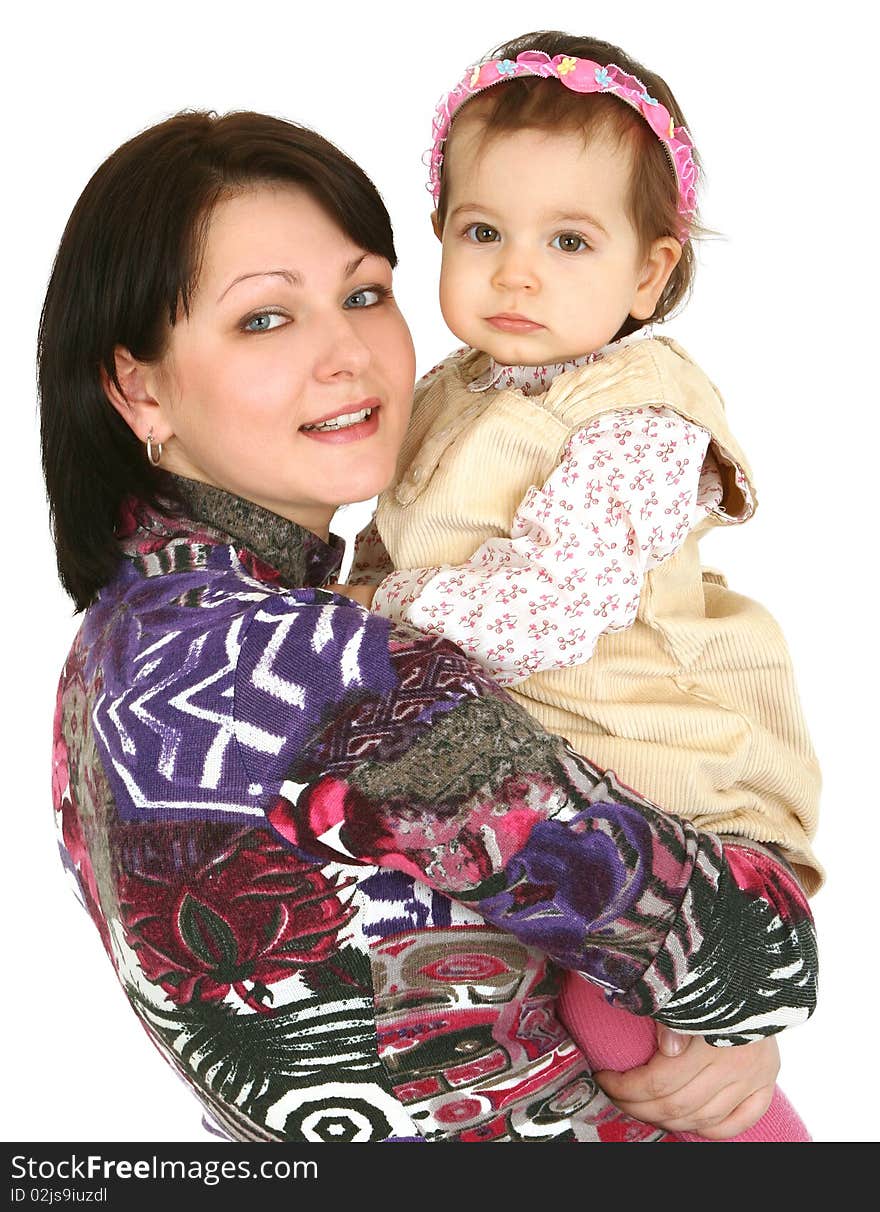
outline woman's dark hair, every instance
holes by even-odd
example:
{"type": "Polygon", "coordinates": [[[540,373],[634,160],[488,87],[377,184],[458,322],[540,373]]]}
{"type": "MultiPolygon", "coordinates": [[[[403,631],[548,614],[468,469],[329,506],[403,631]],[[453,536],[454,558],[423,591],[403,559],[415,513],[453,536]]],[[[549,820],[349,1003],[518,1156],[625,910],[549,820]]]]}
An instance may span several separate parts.
{"type": "MultiPolygon", "coordinates": [[[[627,104],[610,94],[581,94],[568,89],[551,79],[520,77],[480,93],[458,111],[475,117],[482,123],[481,139],[488,142],[506,133],[523,129],[581,131],[585,138],[602,131],[631,149],[632,165],[628,203],[630,216],[644,252],[656,237],[679,235],[678,192],[673,170],[663,146],[644,119],[627,104]]],[[[627,74],[636,76],[654,97],[666,107],[677,126],[687,126],[683,111],[665,81],[617,46],[598,39],[545,30],[524,34],[495,48],[485,59],[514,59],[527,50],[541,50],[550,56],[565,55],[620,67],[627,74]]],[[[661,294],[650,320],[661,321],[671,314],[689,297],[697,264],[691,239],[710,234],[695,215],[689,224],[688,236],[680,259],[661,294]]],[[[454,120],[444,156],[437,210],[439,225],[443,226],[449,195],[448,151],[456,133],[454,120]]],[[[641,326],[646,320],[627,321],[618,337],[641,326]]],[[[699,159],[694,148],[694,160],[699,168],[699,159]]]]}
{"type": "Polygon", "coordinates": [[[140,442],[106,397],[101,382],[101,371],[121,390],[116,374],[114,351],[121,344],[139,361],[156,361],[164,352],[169,328],[190,308],[211,215],[216,204],[227,195],[258,184],[294,184],[306,190],[357,246],[397,264],[390,219],[380,196],[364,171],[314,130],[254,112],[182,112],[123,143],[96,171],[76,204],[61,239],[42,310],[37,346],[43,465],[61,582],[80,610],[88,606],[115,570],[120,556],[115,531],[121,503],[129,493],[151,504],[176,500],[171,477],[149,464],[140,442]]]}

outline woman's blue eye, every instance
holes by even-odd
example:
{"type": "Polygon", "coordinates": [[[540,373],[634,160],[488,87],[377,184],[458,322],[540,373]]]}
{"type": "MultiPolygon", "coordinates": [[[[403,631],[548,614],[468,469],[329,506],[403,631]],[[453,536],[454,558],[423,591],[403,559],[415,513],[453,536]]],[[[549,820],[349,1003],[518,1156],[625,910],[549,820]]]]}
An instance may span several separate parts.
{"type": "Polygon", "coordinates": [[[246,332],[259,333],[269,331],[279,326],[271,322],[277,320],[282,322],[286,322],[286,317],[278,313],[263,312],[255,315],[251,317],[244,323],[243,327],[246,332]]]}
{"type": "Polygon", "coordinates": [[[391,293],[385,288],[376,286],[369,288],[363,288],[350,295],[346,300],[344,306],[351,309],[361,309],[374,306],[391,293]]]}
{"type": "Polygon", "coordinates": [[[551,246],[567,253],[577,253],[589,247],[586,241],[578,233],[572,232],[562,232],[551,241],[551,246]]]}
{"type": "Polygon", "coordinates": [[[497,230],[488,224],[476,223],[469,226],[465,232],[466,237],[476,243],[485,244],[495,242],[500,238],[497,230]]]}

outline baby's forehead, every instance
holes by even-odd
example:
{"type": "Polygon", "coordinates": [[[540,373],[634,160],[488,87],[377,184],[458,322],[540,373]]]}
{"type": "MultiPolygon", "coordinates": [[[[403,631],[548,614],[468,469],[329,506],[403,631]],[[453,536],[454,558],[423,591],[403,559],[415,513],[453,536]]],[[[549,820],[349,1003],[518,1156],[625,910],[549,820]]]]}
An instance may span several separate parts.
{"type": "MultiPolygon", "coordinates": [[[[542,194],[549,200],[555,198],[563,199],[587,188],[591,193],[598,190],[608,203],[625,206],[632,178],[633,148],[612,129],[576,127],[550,130],[540,126],[498,127],[486,123],[484,115],[462,113],[453,125],[445,154],[444,172],[448,185],[461,200],[462,192],[496,193],[511,186],[511,177],[524,185],[538,174],[542,183],[542,194]]],[[[535,191],[525,190],[533,198],[535,191]]]]}
{"type": "Polygon", "coordinates": [[[525,145],[539,146],[550,157],[557,156],[562,161],[594,157],[619,160],[627,169],[631,168],[635,142],[626,136],[628,132],[612,122],[579,122],[574,119],[562,125],[547,126],[537,122],[514,125],[493,120],[493,111],[487,108],[481,97],[468,103],[453,121],[444,150],[444,169],[448,169],[451,160],[465,166],[484,157],[490,152],[505,154],[505,149],[525,145]]]}

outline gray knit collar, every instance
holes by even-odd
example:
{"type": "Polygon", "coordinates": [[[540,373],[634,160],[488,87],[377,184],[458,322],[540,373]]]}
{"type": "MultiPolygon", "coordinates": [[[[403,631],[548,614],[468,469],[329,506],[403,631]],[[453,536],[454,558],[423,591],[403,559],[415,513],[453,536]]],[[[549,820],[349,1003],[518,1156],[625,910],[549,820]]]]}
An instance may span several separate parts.
{"type": "Polygon", "coordinates": [[[195,480],[169,473],[175,491],[192,521],[204,523],[237,541],[258,558],[277,570],[291,587],[302,586],[318,587],[338,574],[345,550],[344,539],[331,534],[329,543],[302,526],[235,494],[195,480]]]}

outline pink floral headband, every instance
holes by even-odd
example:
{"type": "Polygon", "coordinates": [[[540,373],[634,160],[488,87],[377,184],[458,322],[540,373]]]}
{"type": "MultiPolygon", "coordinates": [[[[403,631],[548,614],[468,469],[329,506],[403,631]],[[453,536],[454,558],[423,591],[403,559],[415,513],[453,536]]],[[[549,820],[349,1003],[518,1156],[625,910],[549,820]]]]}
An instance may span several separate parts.
{"type": "Polygon", "coordinates": [[[542,51],[529,50],[518,55],[516,59],[492,60],[468,68],[463,78],[438,104],[433,123],[433,144],[430,154],[429,189],[436,204],[440,193],[440,178],[444,147],[454,115],[467,100],[489,87],[523,76],[535,76],[558,79],[564,86],[577,93],[612,93],[640,113],[664,145],[676,176],[679,194],[678,212],[682,219],[681,243],[686,243],[696,207],[697,170],[693,157],[693,143],[685,126],[676,127],[668,109],[650,95],[641,81],[612,64],[603,66],[590,60],[561,55],[552,58],[542,51]]]}

